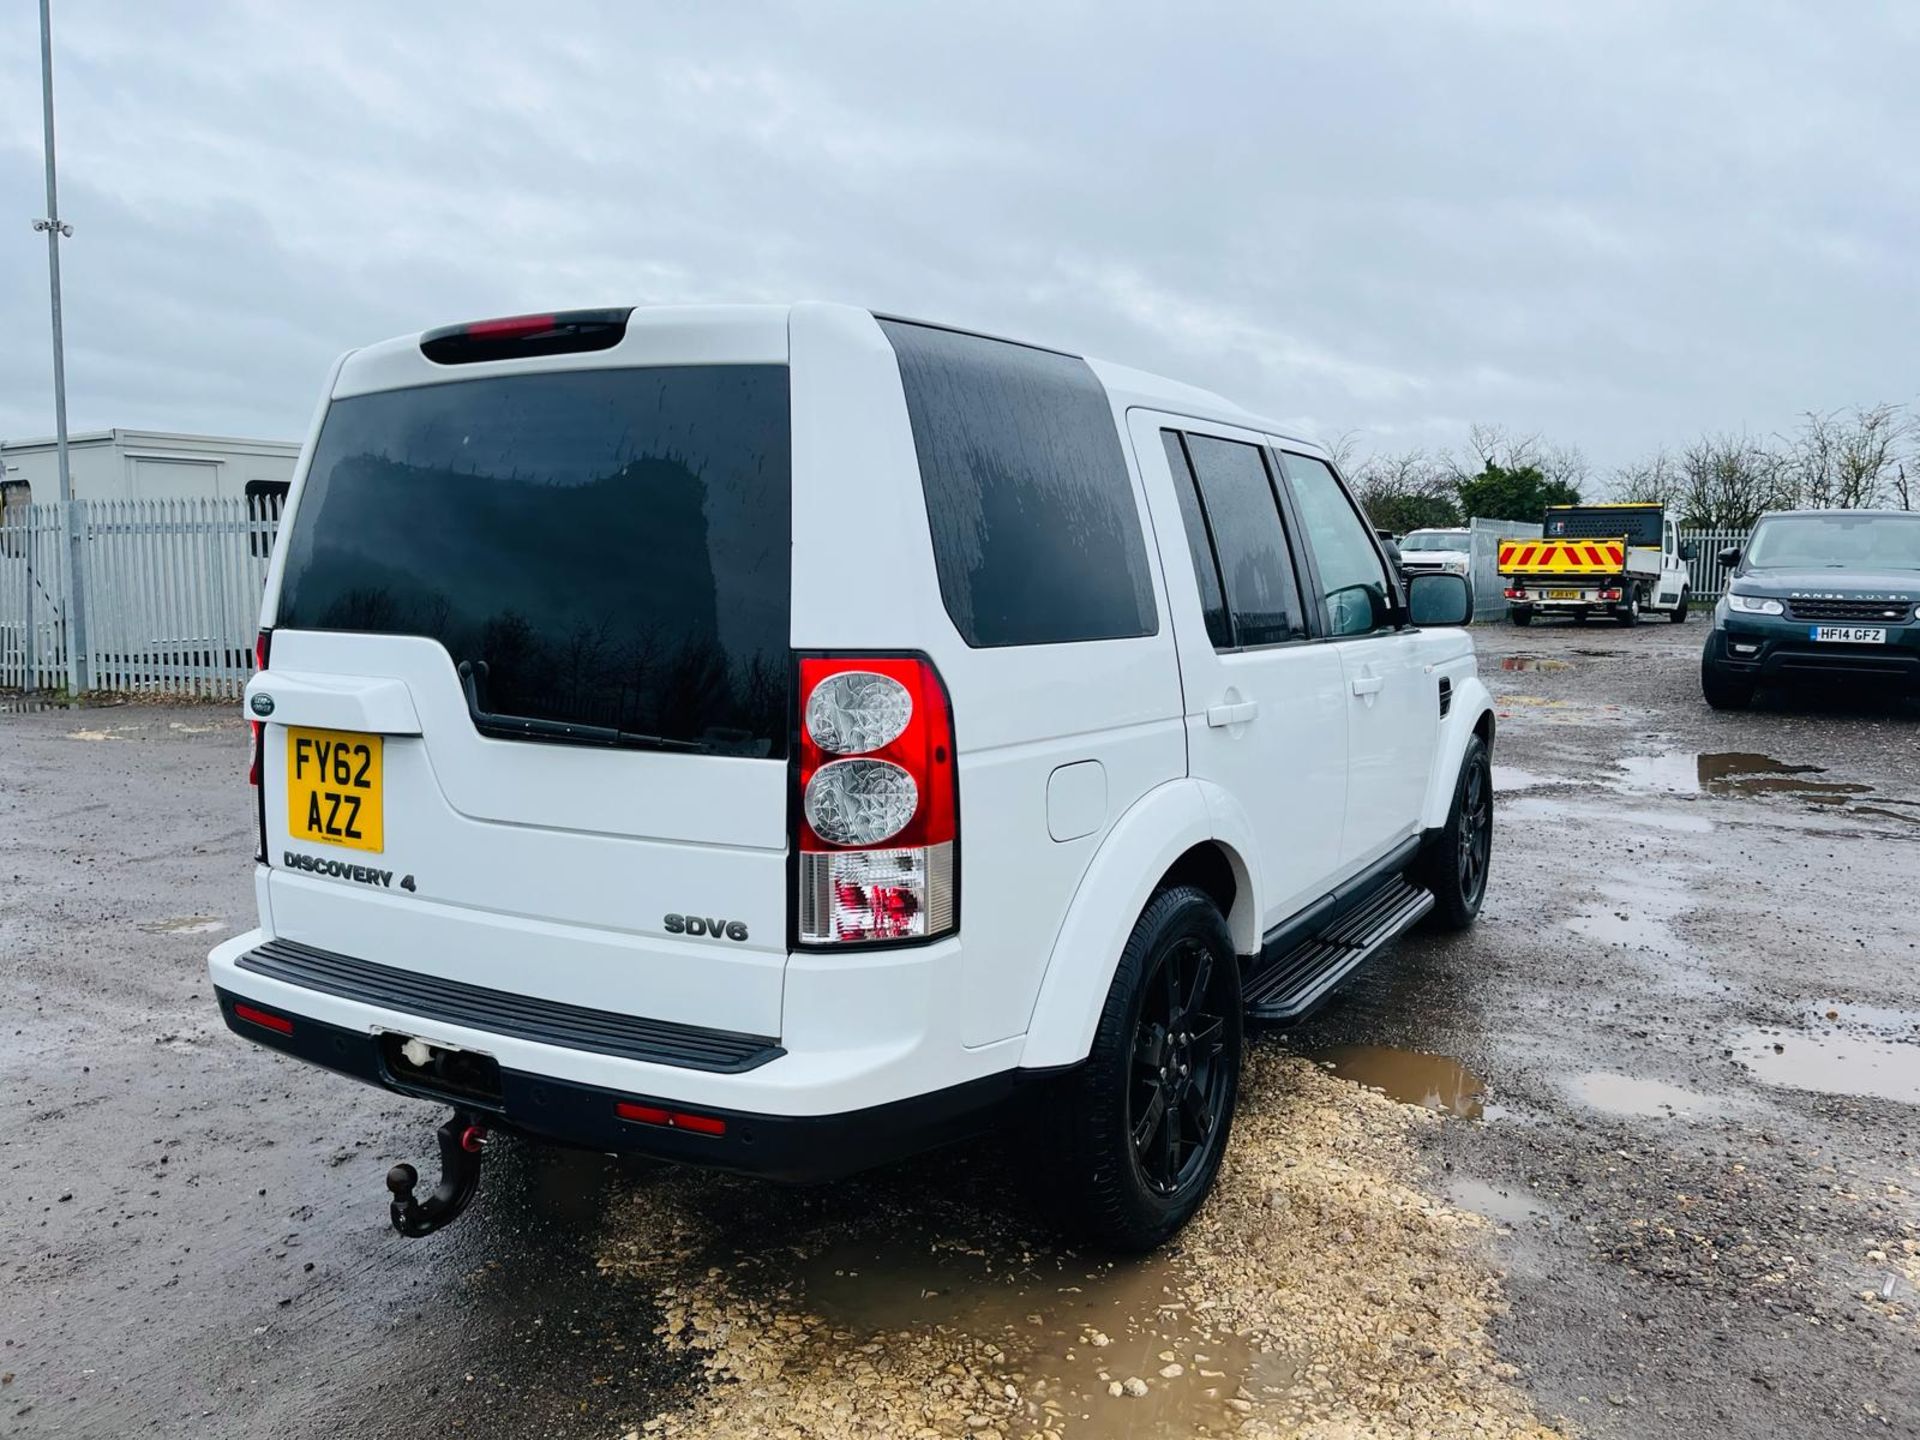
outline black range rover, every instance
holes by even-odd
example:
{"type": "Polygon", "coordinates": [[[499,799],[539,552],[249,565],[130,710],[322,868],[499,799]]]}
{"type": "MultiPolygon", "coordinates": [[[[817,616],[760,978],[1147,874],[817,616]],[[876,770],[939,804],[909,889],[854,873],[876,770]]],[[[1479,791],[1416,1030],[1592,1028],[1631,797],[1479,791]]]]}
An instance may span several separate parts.
{"type": "Polygon", "coordinates": [[[1891,693],[1920,694],[1920,512],[1849,510],[1776,512],[1760,517],[1744,548],[1720,551],[1721,563],[1733,566],[1702,656],[1702,685],[1707,704],[1720,709],[1744,707],[1761,685],[1851,680],[1891,693]]]}

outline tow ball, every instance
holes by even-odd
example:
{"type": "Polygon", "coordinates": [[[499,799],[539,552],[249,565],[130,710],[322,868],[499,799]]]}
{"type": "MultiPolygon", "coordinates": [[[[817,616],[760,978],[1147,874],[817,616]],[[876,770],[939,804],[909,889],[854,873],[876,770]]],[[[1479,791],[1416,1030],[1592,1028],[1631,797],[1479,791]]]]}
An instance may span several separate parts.
{"type": "Polygon", "coordinates": [[[412,1239],[428,1235],[453,1222],[466,1210],[478,1189],[482,1157],[489,1131],[473,1116],[456,1110],[437,1130],[441,1169],[440,1182],[424,1201],[416,1200],[414,1193],[419,1174],[411,1164],[397,1163],[388,1173],[386,1184],[393,1197],[390,1208],[391,1222],[398,1234],[412,1239]]]}

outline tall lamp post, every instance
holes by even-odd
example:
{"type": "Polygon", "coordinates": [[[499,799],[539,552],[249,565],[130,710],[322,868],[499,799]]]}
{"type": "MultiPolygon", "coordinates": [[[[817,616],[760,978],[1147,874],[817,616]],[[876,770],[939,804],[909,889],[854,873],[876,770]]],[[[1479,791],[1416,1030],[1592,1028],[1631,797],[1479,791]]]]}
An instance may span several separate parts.
{"type": "Polygon", "coordinates": [[[58,483],[58,493],[67,547],[67,562],[63,569],[63,602],[66,612],[66,645],[70,685],[76,696],[90,689],[90,663],[84,607],[85,598],[81,575],[83,540],[80,516],[72,492],[68,453],[60,267],[60,239],[71,235],[72,227],[60,221],[57,201],[50,0],[40,0],[44,140],[47,204],[47,217],[33,221],[35,231],[45,231],[48,240],[58,483]]]}

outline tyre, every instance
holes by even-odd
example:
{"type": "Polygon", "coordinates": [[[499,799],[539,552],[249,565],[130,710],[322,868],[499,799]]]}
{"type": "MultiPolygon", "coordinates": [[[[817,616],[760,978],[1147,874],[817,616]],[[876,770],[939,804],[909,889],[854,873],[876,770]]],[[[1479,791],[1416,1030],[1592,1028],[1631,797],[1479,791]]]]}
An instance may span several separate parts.
{"type": "Polygon", "coordinates": [[[1615,622],[1624,627],[1630,627],[1638,623],[1641,607],[1639,595],[1636,591],[1628,602],[1615,611],[1615,622]]]}
{"type": "Polygon", "coordinates": [[[1087,1061],[1060,1079],[1041,1105],[1029,1167],[1039,1199],[1068,1231],[1115,1251],[1141,1253],[1161,1245],[1189,1220],[1214,1182],[1229,1135],[1238,1089],[1244,1040],[1238,965],[1225,921],[1211,899],[1196,887],[1176,886],[1157,893],[1137,921],[1121,955],[1087,1061]]]}
{"type": "Polygon", "coordinates": [[[1460,931],[1472,925],[1483,904],[1490,865],[1493,830],[1493,793],[1489,749],[1477,734],[1468,741],[1445,826],[1420,861],[1416,879],[1434,894],[1436,903],[1425,919],[1430,929],[1460,931]]]}
{"type": "Polygon", "coordinates": [[[1686,622],[1689,614],[1691,593],[1689,589],[1683,589],[1677,608],[1670,613],[1670,622],[1676,624],[1682,624],[1686,622]]]}
{"type": "Polygon", "coordinates": [[[1754,697],[1755,687],[1751,681],[1730,676],[1710,659],[1703,659],[1701,677],[1703,694],[1707,704],[1715,710],[1738,710],[1746,708],[1754,697]]]}
{"type": "Polygon", "coordinates": [[[1511,623],[1516,626],[1525,626],[1531,623],[1533,616],[1532,608],[1515,606],[1509,608],[1509,618],[1511,623]]]}

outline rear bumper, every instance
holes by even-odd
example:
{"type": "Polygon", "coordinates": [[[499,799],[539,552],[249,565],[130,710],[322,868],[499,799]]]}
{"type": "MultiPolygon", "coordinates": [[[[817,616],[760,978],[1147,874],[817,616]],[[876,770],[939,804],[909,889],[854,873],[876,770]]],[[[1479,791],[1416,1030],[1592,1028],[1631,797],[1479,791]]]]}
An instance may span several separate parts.
{"type": "Polygon", "coordinates": [[[1023,1037],[968,1049],[959,1037],[961,967],[957,941],[867,955],[791,957],[787,974],[783,1034],[776,1039],[720,1032],[547,1003],[388,967],[368,966],[252,931],[223,943],[209,955],[209,971],[228,1025],[249,1040],[390,1090],[488,1111],[499,1126],[595,1149],[629,1151],[786,1179],[817,1179],[842,1174],[941,1143],[983,1123],[1019,1082],[1023,1037]],[[501,1071],[501,1102],[493,1107],[395,1080],[382,1059],[381,1036],[410,1036],[491,1058],[501,1071]],[[618,1120],[613,1106],[622,1101],[726,1119],[724,1138],[618,1120]],[[287,1035],[234,1017],[236,1000],[294,1021],[287,1035]]]}
{"type": "Polygon", "coordinates": [[[1003,1071],[922,1095],[845,1113],[809,1116],[776,1115],[702,1106],[700,1115],[724,1122],[724,1133],[713,1134],[624,1120],[615,1108],[624,1102],[669,1110],[685,1104],[677,1097],[603,1088],[500,1067],[501,1097],[497,1104],[441,1093],[396,1079],[386,1065],[375,1034],[336,1026],[275,1005],[267,1013],[291,1024],[285,1032],[239,1016],[234,1006],[252,1003],[216,985],[222,1016],[234,1033],[263,1046],[393,1092],[451,1105],[489,1118],[494,1127],[605,1153],[631,1153],[793,1182],[812,1182],[837,1178],[922,1151],[988,1127],[1016,1089],[1018,1072],[1003,1071]]]}
{"type": "Polygon", "coordinates": [[[1809,639],[1809,623],[1784,618],[1729,616],[1707,636],[1704,659],[1727,676],[1762,684],[1819,683],[1825,681],[1845,681],[1897,693],[1920,694],[1920,626],[1889,626],[1886,644],[1870,645],[1828,644],[1809,639]]]}
{"type": "Polygon", "coordinates": [[[1610,608],[1622,603],[1621,597],[1631,595],[1630,582],[1617,577],[1609,577],[1603,581],[1585,577],[1550,582],[1531,578],[1502,577],[1503,592],[1510,607],[1547,611],[1610,608]],[[1574,592],[1573,598],[1550,598],[1550,592],[1574,592]],[[1604,589],[1618,592],[1614,599],[1604,599],[1601,594],[1604,589]]]}

